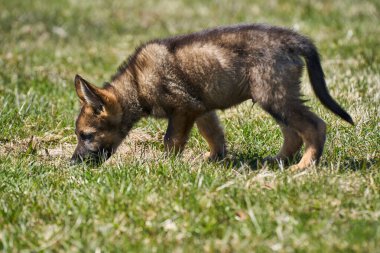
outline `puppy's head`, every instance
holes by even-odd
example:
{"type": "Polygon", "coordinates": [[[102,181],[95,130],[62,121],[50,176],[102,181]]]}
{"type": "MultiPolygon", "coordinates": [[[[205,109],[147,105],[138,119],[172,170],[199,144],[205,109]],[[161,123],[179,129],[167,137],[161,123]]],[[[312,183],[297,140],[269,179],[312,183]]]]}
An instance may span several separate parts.
{"type": "Polygon", "coordinates": [[[125,135],[123,134],[121,125],[122,119],[122,110],[113,91],[112,85],[104,88],[98,88],[88,82],[78,75],[75,76],[75,85],[76,91],[81,103],[81,110],[76,122],[76,127],[75,132],[77,136],[78,143],[71,160],[72,164],[87,162],[95,164],[99,164],[106,160],[115,152],[125,135]]]}

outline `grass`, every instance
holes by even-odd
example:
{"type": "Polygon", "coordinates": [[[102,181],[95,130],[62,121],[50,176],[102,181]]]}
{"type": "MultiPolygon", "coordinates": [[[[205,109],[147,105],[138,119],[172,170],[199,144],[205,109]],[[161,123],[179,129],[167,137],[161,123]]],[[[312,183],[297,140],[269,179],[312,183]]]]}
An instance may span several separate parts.
{"type": "Polygon", "coordinates": [[[182,252],[380,252],[380,78],[380,57],[378,49],[380,33],[380,3],[374,0],[358,1],[238,1],[121,1],[43,1],[0,1],[0,250],[7,252],[75,252],[79,251],[182,252]],[[328,123],[328,138],[321,164],[301,173],[291,174],[281,166],[267,167],[259,164],[261,157],[277,153],[282,141],[280,131],[272,119],[257,107],[247,103],[220,113],[226,132],[232,163],[205,163],[201,157],[208,147],[195,129],[182,157],[164,156],[162,141],[166,123],[160,120],[145,119],[137,125],[118,153],[107,163],[97,169],[84,166],[69,167],[68,160],[75,146],[74,121],[79,108],[73,85],[73,77],[77,73],[100,85],[109,79],[119,65],[141,42],[154,38],[199,30],[207,27],[244,22],[263,22],[294,28],[314,39],[323,57],[323,63],[330,92],[353,116],[356,126],[350,127],[320,105],[312,93],[306,77],[303,81],[304,92],[309,100],[308,105],[328,123]]]}

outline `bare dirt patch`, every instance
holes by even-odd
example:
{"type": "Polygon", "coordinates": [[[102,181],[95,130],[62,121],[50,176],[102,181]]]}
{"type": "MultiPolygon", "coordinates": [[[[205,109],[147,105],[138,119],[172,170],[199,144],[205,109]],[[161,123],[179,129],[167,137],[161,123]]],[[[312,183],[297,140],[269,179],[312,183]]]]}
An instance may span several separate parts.
{"type": "MultiPolygon", "coordinates": [[[[64,136],[60,134],[53,134],[49,133],[44,136],[37,137],[33,136],[29,138],[14,140],[8,142],[0,143],[0,156],[5,157],[35,156],[41,161],[48,163],[50,162],[55,164],[58,160],[60,165],[61,164],[67,163],[73,154],[76,144],[75,137],[74,135],[68,136],[64,136]]],[[[113,164],[128,160],[139,159],[140,161],[157,160],[162,159],[166,155],[161,146],[156,143],[162,143],[162,134],[157,134],[153,136],[142,129],[134,129],[123,142],[119,147],[117,151],[110,159],[107,163],[113,164]]],[[[188,162],[194,160],[203,160],[203,153],[195,154],[191,149],[187,149],[181,157],[188,162]]]]}

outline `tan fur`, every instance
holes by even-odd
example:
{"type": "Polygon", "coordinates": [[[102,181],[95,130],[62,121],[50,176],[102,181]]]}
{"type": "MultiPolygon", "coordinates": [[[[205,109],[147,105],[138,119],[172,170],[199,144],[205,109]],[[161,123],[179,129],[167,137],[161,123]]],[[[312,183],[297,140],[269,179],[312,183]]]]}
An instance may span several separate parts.
{"type": "Polygon", "coordinates": [[[184,148],[194,122],[210,147],[209,158],[213,160],[223,158],[226,152],[225,138],[215,110],[228,108],[249,99],[258,104],[275,118],[280,125],[284,136],[284,143],[279,153],[273,159],[278,160],[292,158],[305,143],[305,153],[301,160],[293,169],[303,169],[320,159],[323,149],[326,132],[325,123],[305,106],[300,98],[300,80],[304,66],[302,57],[306,59],[307,68],[313,88],[321,102],[339,116],[352,124],[352,119],[329,95],[326,88],[316,48],[308,39],[294,32],[282,28],[259,25],[244,25],[239,26],[219,28],[188,35],[153,41],[143,45],[121,66],[111,82],[103,88],[97,88],[78,76],[75,80],[76,89],[83,106],[76,124],[76,132],[78,136],[78,146],[73,157],[75,161],[88,157],[100,158],[100,152],[108,158],[139,119],[146,116],[163,117],[168,119],[168,126],[164,140],[166,151],[181,152],[184,148]],[[94,132],[91,143],[88,136],[80,134],[90,130],[94,132]]]}

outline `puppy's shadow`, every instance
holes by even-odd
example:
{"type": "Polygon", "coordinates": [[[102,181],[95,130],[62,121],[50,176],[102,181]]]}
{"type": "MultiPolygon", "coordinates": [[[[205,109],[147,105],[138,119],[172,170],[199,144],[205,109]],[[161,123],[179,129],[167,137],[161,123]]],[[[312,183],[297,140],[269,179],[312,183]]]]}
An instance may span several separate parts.
{"type": "Polygon", "coordinates": [[[239,168],[246,167],[253,171],[255,171],[261,169],[264,164],[264,158],[258,154],[250,154],[234,152],[231,152],[221,161],[226,167],[231,168],[237,169],[239,168]]]}
{"type": "MultiPolygon", "coordinates": [[[[277,162],[270,162],[266,161],[263,157],[256,153],[255,154],[251,154],[235,152],[231,152],[222,162],[224,163],[226,167],[233,168],[237,169],[243,167],[248,167],[250,170],[255,171],[262,169],[264,167],[274,170],[278,170],[282,166],[286,168],[291,165],[296,164],[301,160],[301,154],[297,154],[293,159],[286,160],[281,164],[277,162]]],[[[318,166],[328,168],[328,167],[338,167],[339,171],[350,171],[369,170],[377,167],[378,169],[380,166],[380,159],[372,158],[374,159],[354,158],[350,157],[348,158],[342,159],[339,161],[334,161],[332,166],[331,165],[331,161],[325,160],[321,161],[318,166]]]]}
{"type": "MultiPolygon", "coordinates": [[[[349,157],[347,158],[343,158],[340,160],[334,162],[334,167],[338,167],[340,171],[344,172],[345,171],[353,171],[368,170],[380,167],[380,159],[378,158],[367,159],[363,158],[357,158],[349,157]]],[[[321,163],[322,166],[326,167],[330,167],[331,165],[331,161],[326,160],[321,163]]]]}

